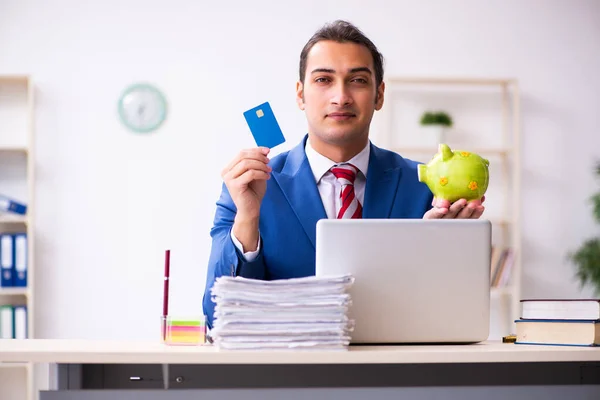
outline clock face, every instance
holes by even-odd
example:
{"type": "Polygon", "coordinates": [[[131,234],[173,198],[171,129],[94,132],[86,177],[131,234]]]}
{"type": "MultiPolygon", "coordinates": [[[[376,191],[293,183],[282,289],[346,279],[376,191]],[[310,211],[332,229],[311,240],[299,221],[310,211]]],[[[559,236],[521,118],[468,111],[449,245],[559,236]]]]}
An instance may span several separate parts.
{"type": "Polygon", "coordinates": [[[136,132],[150,132],[155,130],[162,124],[166,117],[166,102],[164,97],[159,90],[152,86],[147,84],[135,84],[126,89],[120,98],[118,106],[120,118],[124,125],[136,132]]]}

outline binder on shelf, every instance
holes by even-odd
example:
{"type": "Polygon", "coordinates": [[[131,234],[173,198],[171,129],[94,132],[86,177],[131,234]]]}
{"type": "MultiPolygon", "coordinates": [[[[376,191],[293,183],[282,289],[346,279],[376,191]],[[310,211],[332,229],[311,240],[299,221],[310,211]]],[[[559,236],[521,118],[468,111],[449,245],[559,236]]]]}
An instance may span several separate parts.
{"type": "Polygon", "coordinates": [[[23,203],[17,201],[4,195],[0,194],[0,212],[14,213],[22,215],[26,215],[27,209],[27,205],[23,203]]]}
{"type": "Polygon", "coordinates": [[[27,312],[27,307],[23,305],[17,305],[13,307],[14,317],[14,339],[24,339],[28,338],[27,312]]]}
{"type": "Polygon", "coordinates": [[[27,267],[27,233],[18,233],[13,236],[14,246],[14,262],[13,285],[15,287],[27,287],[28,268],[27,267]]]}
{"type": "Polygon", "coordinates": [[[14,243],[12,234],[0,234],[0,287],[13,287],[14,258],[14,243]]]}
{"type": "Polygon", "coordinates": [[[14,339],[14,316],[13,307],[9,305],[0,306],[0,339],[14,339]]]}

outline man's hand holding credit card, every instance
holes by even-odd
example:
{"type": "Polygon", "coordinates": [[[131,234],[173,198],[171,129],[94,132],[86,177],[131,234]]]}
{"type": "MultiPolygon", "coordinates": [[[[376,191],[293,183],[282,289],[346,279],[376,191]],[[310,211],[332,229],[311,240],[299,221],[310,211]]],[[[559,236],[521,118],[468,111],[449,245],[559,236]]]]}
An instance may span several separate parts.
{"type": "Polygon", "coordinates": [[[272,148],[285,142],[285,139],[269,103],[266,102],[245,112],[244,111],[244,116],[254,138],[258,146],[262,146],[272,148]]]}
{"type": "Polygon", "coordinates": [[[244,252],[254,251],[258,250],[259,242],[258,222],[260,215],[260,206],[266,191],[267,181],[270,177],[271,170],[268,155],[272,148],[286,141],[268,102],[266,102],[243,113],[249,127],[258,147],[243,150],[222,170],[222,177],[227,188],[237,209],[234,223],[232,229],[232,236],[242,245],[244,252]]]}

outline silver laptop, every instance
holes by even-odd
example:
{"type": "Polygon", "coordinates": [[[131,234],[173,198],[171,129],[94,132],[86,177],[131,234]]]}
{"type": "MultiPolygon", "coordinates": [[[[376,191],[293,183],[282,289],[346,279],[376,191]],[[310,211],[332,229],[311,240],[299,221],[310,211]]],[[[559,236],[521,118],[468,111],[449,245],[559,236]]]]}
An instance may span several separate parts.
{"type": "Polygon", "coordinates": [[[351,273],[356,279],[350,290],[352,301],[349,314],[355,321],[354,330],[351,334],[353,344],[433,343],[473,343],[485,340],[489,337],[490,308],[491,223],[487,220],[351,219],[342,220],[324,219],[317,222],[316,245],[316,276],[351,273]]]}

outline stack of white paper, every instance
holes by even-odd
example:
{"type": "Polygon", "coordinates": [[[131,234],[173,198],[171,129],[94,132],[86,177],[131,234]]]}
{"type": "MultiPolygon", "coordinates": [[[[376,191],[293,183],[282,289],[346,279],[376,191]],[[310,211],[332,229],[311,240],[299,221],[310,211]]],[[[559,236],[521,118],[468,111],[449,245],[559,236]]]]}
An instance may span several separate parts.
{"type": "Polygon", "coordinates": [[[239,277],[224,276],[217,278],[211,290],[212,298],[215,303],[214,324],[210,333],[215,345],[222,349],[346,349],[349,344],[354,322],[348,318],[348,309],[352,301],[347,289],[354,283],[354,278],[349,275],[325,277],[310,277],[268,281],[256,280],[239,277]]]}

